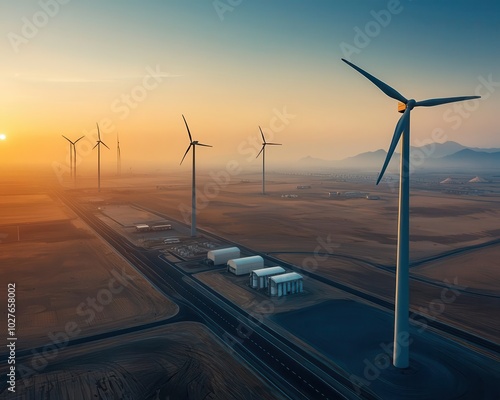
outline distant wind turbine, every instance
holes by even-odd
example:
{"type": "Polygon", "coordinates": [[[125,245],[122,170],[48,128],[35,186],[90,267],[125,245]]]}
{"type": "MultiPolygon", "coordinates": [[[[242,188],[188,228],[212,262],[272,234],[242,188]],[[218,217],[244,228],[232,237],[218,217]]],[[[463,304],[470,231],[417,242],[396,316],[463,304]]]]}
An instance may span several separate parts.
{"type": "Polygon", "coordinates": [[[70,140],[70,139],[63,135],[61,136],[68,141],[70,146],[70,166],[71,176],[76,182],[76,159],[77,155],[76,150],[76,143],[81,140],[84,136],[83,136],[79,138],[75,141],[74,142],[70,140]]]}
{"type": "Polygon", "coordinates": [[[192,146],[193,161],[192,159],[192,209],[191,232],[192,237],[196,236],[196,184],[195,161],[195,152],[196,146],[211,147],[213,146],[209,145],[203,144],[197,141],[193,141],[189,128],[184,115],[182,115],[183,119],[185,123],[189,138],[190,143],[180,163],[181,165],[192,146]]]}
{"type": "Polygon", "coordinates": [[[266,142],[265,136],[264,135],[260,126],[259,125],[259,129],[263,140],[262,147],[256,158],[258,158],[261,153],[262,153],[263,167],[262,189],[262,194],[265,195],[265,147],[268,145],[280,145],[282,144],[266,142]]]}
{"type": "Polygon", "coordinates": [[[117,175],[120,176],[121,176],[121,152],[120,147],[119,136],[117,132],[117,175]]]}
{"type": "Polygon", "coordinates": [[[101,183],[100,166],[101,165],[100,160],[100,146],[101,144],[105,146],[105,147],[109,149],[109,148],[105,143],[101,141],[100,132],[98,124],[96,122],[98,133],[98,140],[93,148],[93,150],[96,146],[98,149],[98,191],[100,192],[101,187],[101,183]]]}
{"type": "Polygon", "coordinates": [[[393,365],[398,368],[409,368],[409,193],[410,139],[410,114],[412,109],[419,106],[428,107],[478,98],[481,96],[468,96],[430,99],[417,102],[413,99],[407,99],[396,90],[350,62],[342,58],[342,60],[363,75],[388,96],[399,101],[398,110],[403,114],[397,123],[393,137],[383,166],[377,180],[377,186],[381,180],[399,141],[402,135],[402,145],[400,165],[400,178],[399,201],[397,259],[395,305],[394,348],[393,365]]]}

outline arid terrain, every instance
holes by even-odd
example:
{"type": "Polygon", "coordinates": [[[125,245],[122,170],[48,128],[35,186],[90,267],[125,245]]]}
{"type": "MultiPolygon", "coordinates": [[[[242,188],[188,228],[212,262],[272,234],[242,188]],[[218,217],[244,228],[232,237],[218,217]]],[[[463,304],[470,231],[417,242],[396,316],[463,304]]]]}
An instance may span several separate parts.
{"type": "MultiPolygon", "coordinates": [[[[243,364],[229,354],[227,348],[207,329],[199,323],[186,322],[168,323],[179,311],[176,303],[162,294],[55,196],[50,188],[55,182],[44,176],[32,180],[26,175],[16,175],[10,180],[4,177],[0,199],[0,282],[16,284],[16,363],[18,376],[16,394],[8,393],[5,378],[0,384],[0,396],[15,399],[61,399],[118,398],[123,399],[210,398],[233,399],[237,397],[250,399],[281,398],[243,364]],[[102,340],[104,334],[162,321],[164,326],[102,340]],[[86,344],[67,347],[69,341],[82,342],[86,344]]],[[[2,296],[0,318],[2,329],[7,326],[7,296],[2,296]]],[[[7,363],[1,362],[0,373],[4,376],[8,369],[7,363]]],[[[99,200],[99,196],[91,196],[89,201],[99,200]]]]}
{"type": "MultiPolygon", "coordinates": [[[[374,176],[357,174],[305,175],[269,173],[266,196],[261,195],[261,183],[259,174],[237,176],[225,181],[215,179],[213,175],[201,175],[198,181],[198,226],[256,251],[269,254],[329,278],[377,295],[391,301],[394,297],[394,276],[397,236],[397,185],[384,183],[374,186],[374,176]],[[327,194],[334,192],[368,193],[379,199],[353,198],[327,194]],[[311,187],[307,189],[296,189],[299,185],[311,187]],[[293,193],[297,198],[281,197],[293,193]]],[[[497,284],[499,277],[496,260],[500,245],[500,231],[498,227],[500,216],[500,179],[492,177],[489,184],[472,184],[472,189],[481,188],[483,195],[458,195],[450,193],[450,185],[439,184],[443,177],[432,175],[415,178],[411,201],[411,262],[416,264],[411,271],[411,296],[412,308],[497,342],[500,335],[500,324],[492,316],[500,310],[500,291],[497,284]],[[437,314],[428,308],[450,285],[457,290],[458,296],[437,314]]],[[[119,179],[109,179],[106,199],[110,204],[131,203],[189,223],[190,198],[189,175],[173,177],[151,177],[119,179]]]]}
{"type": "MultiPolygon", "coordinates": [[[[163,320],[167,325],[60,349],[55,358],[18,382],[19,398],[34,398],[41,392],[49,398],[64,397],[76,390],[81,397],[109,398],[112,392],[124,398],[177,398],[280,398],[236,358],[228,357],[228,349],[201,324],[194,322],[167,322],[180,311],[175,301],[164,296],[71,210],[56,194],[62,188],[53,181],[43,186],[38,179],[32,183],[25,177],[6,182],[0,199],[1,281],[16,282],[18,349],[42,348],[62,337],[78,339],[163,320]],[[236,379],[252,390],[234,392],[236,379]]],[[[297,175],[270,172],[266,195],[262,195],[259,176],[251,174],[235,177],[220,183],[211,175],[199,174],[198,228],[290,263],[300,268],[390,302],[393,301],[397,219],[397,190],[391,185],[374,186],[369,175],[297,175]]],[[[75,188],[68,184],[63,189],[76,203],[81,204],[133,245],[162,250],[167,260],[269,325],[328,364],[362,376],[363,359],[340,353],[337,344],[349,340],[352,346],[366,346],[368,353],[376,351],[375,345],[391,339],[391,315],[378,307],[309,277],[304,277],[304,293],[284,299],[272,299],[247,287],[248,276],[238,277],[199,263],[210,249],[223,245],[217,238],[189,239],[190,205],[189,175],[181,174],[175,177],[141,176],[107,177],[100,193],[92,186],[93,180],[81,178],[75,188]],[[374,330],[370,344],[357,334],[354,319],[341,317],[346,312],[371,317],[374,330]],[[298,319],[310,318],[309,326],[331,317],[323,333],[335,338],[334,342],[295,323],[298,319]],[[136,233],[135,224],[173,224],[172,231],[136,233]],[[177,241],[181,244],[163,244],[164,238],[177,241]],[[333,322],[343,318],[344,324],[333,322]]],[[[451,194],[432,179],[419,180],[412,194],[411,281],[411,308],[429,320],[439,320],[497,343],[500,329],[495,317],[500,310],[497,261],[499,248],[500,183],[489,183],[487,193],[480,196],[451,194]],[[451,289],[454,294],[452,301],[438,303],[451,289]]],[[[419,366],[446,370],[452,359],[451,345],[430,332],[417,333],[418,325],[414,326],[419,366]],[[438,359],[425,350],[430,342],[444,351],[438,359]]],[[[388,395],[399,385],[388,387],[378,382],[370,387],[388,395]]],[[[462,365],[456,372],[481,376],[481,371],[462,365]]],[[[30,369],[39,360],[32,353],[21,360],[30,369]]],[[[412,384],[429,379],[418,372],[412,384]]],[[[455,393],[473,393],[467,384],[455,393]]],[[[454,388],[456,376],[444,385],[454,388]]],[[[2,322],[7,318],[3,307],[2,322]]],[[[486,364],[494,361],[483,357],[486,364]]]]}

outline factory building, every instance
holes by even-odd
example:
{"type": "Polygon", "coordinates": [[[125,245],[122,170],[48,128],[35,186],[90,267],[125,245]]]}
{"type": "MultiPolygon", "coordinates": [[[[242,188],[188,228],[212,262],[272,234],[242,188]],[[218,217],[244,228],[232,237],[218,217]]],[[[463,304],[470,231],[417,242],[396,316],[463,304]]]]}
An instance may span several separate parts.
{"type": "Polygon", "coordinates": [[[226,264],[229,260],[239,258],[240,256],[240,250],[237,246],[228,248],[213,250],[208,251],[207,257],[210,263],[216,266],[226,264]]]}
{"type": "Polygon", "coordinates": [[[303,278],[300,274],[293,272],[284,274],[272,276],[268,279],[268,294],[273,297],[278,297],[285,296],[290,294],[299,293],[303,292],[303,278]]]}
{"type": "Polygon", "coordinates": [[[159,224],[161,225],[157,225],[151,226],[151,230],[154,231],[172,230],[172,225],[168,224],[159,224]]]}
{"type": "Polygon", "coordinates": [[[146,224],[135,224],[136,232],[149,232],[150,230],[150,226],[146,224]]]}
{"type": "Polygon", "coordinates": [[[260,256],[252,256],[250,257],[246,257],[242,258],[232,259],[227,262],[227,271],[232,273],[236,275],[240,275],[249,274],[251,271],[263,268],[264,266],[264,259],[260,256]]]}
{"type": "Polygon", "coordinates": [[[250,276],[250,280],[249,285],[254,289],[263,289],[268,287],[268,281],[269,277],[276,275],[285,273],[285,269],[276,265],[275,267],[264,268],[251,271],[250,276]]]}

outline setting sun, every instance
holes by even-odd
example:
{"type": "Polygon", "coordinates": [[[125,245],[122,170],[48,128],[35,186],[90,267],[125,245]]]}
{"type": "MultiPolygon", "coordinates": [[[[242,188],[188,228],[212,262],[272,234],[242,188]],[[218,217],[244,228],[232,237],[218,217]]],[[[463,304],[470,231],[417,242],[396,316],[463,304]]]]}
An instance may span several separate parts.
{"type": "Polygon", "coordinates": [[[5,134],[1,133],[0,136],[0,140],[6,140],[7,136],[5,134]]]}

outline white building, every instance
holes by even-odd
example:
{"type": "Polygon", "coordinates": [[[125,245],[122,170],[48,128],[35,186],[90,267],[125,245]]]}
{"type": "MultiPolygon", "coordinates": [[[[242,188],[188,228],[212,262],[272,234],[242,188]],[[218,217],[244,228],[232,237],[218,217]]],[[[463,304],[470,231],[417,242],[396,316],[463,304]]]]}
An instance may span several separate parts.
{"type": "Polygon", "coordinates": [[[241,257],[240,256],[240,250],[237,246],[228,248],[213,250],[208,251],[207,256],[208,260],[214,265],[221,265],[226,264],[229,260],[241,257]]]}
{"type": "Polygon", "coordinates": [[[272,276],[268,278],[268,294],[271,296],[275,296],[279,297],[288,295],[289,294],[299,293],[303,292],[303,278],[299,273],[294,272],[284,274],[272,276]]]}
{"type": "Polygon", "coordinates": [[[168,224],[159,224],[161,225],[157,225],[151,226],[151,230],[154,231],[172,230],[172,225],[168,224]]]}
{"type": "Polygon", "coordinates": [[[249,274],[253,270],[260,269],[264,267],[264,259],[260,256],[252,256],[250,257],[246,257],[242,258],[232,259],[227,262],[227,271],[232,273],[236,275],[240,275],[249,274]]]}
{"type": "Polygon", "coordinates": [[[276,265],[275,267],[264,268],[256,270],[251,271],[250,276],[250,286],[254,289],[260,289],[267,288],[268,284],[268,277],[272,276],[285,273],[285,269],[276,265]]]}
{"type": "Polygon", "coordinates": [[[146,224],[136,224],[135,227],[137,232],[146,232],[150,231],[150,226],[146,224]]]}

